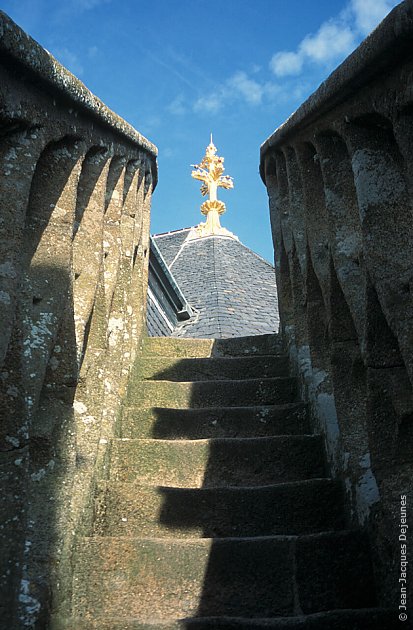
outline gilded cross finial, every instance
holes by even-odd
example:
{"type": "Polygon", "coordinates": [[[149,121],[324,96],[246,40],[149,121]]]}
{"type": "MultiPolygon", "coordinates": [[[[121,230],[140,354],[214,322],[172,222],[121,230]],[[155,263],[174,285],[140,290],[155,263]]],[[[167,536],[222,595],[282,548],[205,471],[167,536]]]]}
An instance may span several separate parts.
{"type": "Polygon", "coordinates": [[[226,189],[230,189],[234,187],[232,176],[224,175],[224,158],[217,155],[217,149],[213,143],[212,132],[211,134],[210,143],[200,164],[193,165],[192,177],[202,182],[200,190],[203,196],[209,195],[209,199],[201,205],[201,211],[207,218],[206,223],[201,223],[197,229],[203,231],[202,235],[230,233],[220,226],[219,215],[223,214],[226,209],[225,204],[217,198],[217,192],[219,187],[226,189]]]}

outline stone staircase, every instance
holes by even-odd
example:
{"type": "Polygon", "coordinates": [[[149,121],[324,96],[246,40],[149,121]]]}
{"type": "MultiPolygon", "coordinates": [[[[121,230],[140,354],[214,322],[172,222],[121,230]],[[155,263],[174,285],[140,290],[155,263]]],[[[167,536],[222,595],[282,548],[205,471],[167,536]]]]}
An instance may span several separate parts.
{"type": "Polygon", "coordinates": [[[110,476],[98,484],[93,536],[79,540],[73,589],[73,617],[60,625],[75,630],[150,630],[258,628],[337,630],[388,630],[398,623],[395,613],[377,608],[367,542],[362,532],[345,529],[342,486],[327,476],[321,437],[309,433],[306,405],[297,400],[296,381],[288,375],[287,358],[281,354],[276,335],[226,340],[179,340],[171,338],[149,338],[130,387],[128,402],[117,437],[111,445],[110,476]]]}

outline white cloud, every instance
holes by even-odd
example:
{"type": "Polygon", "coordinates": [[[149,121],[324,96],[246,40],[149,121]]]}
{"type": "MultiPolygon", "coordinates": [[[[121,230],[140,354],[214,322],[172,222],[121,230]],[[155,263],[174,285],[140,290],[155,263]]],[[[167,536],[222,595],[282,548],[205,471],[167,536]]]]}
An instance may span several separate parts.
{"type": "MultiPolygon", "coordinates": [[[[397,0],[348,0],[347,6],[336,16],[322,23],[316,32],[307,34],[293,51],[277,51],[269,61],[270,72],[280,80],[259,79],[262,73],[261,67],[251,65],[248,72],[239,70],[205,95],[198,98],[193,107],[194,111],[210,114],[216,114],[225,106],[240,100],[251,106],[257,106],[268,100],[276,100],[283,102],[305,98],[314,86],[311,70],[317,67],[330,70],[352,52],[366,34],[380,22],[394,6],[398,4],[397,0]],[[307,81],[303,82],[304,70],[307,81]]],[[[179,112],[179,101],[176,105],[179,112]]],[[[174,101],[170,107],[174,107],[174,101]]]]}
{"type": "Polygon", "coordinates": [[[367,35],[387,14],[392,8],[398,4],[398,0],[352,0],[338,16],[323,23],[315,34],[309,34],[304,37],[295,51],[279,51],[272,56],[269,66],[275,76],[280,77],[299,75],[303,71],[305,64],[310,63],[321,65],[328,65],[332,62],[344,59],[357,45],[363,36],[367,35]]]}
{"type": "Polygon", "coordinates": [[[275,76],[280,77],[299,75],[302,71],[305,63],[310,62],[323,65],[347,56],[354,48],[356,44],[356,35],[350,27],[339,20],[331,20],[322,24],[316,33],[307,35],[301,42],[298,47],[297,51],[281,51],[273,55],[270,61],[270,68],[275,76]]]}
{"type": "Polygon", "coordinates": [[[225,99],[225,95],[217,93],[208,94],[197,99],[194,105],[194,112],[217,113],[222,107],[225,99]]]}
{"type": "Polygon", "coordinates": [[[283,51],[274,54],[270,62],[270,68],[277,77],[281,77],[291,75],[296,75],[300,73],[302,69],[303,61],[302,55],[300,53],[283,51]]]}
{"type": "Polygon", "coordinates": [[[261,103],[264,90],[263,86],[254,79],[250,79],[246,73],[242,71],[238,71],[226,82],[228,87],[243,98],[248,103],[254,105],[261,103]]]}
{"type": "MultiPolygon", "coordinates": [[[[284,102],[294,96],[296,90],[294,85],[285,86],[279,83],[272,81],[257,80],[252,78],[244,71],[237,71],[221,85],[216,87],[214,91],[200,97],[194,102],[193,110],[198,113],[215,114],[224,108],[224,107],[237,102],[243,102],[249,106],[258,106],[265,101],[280,101],[284,102]]],[[[301,80],[300,86],[304,84],[301,80]]]]}
{"type": "Polygon", "coordinates": [[[250,105],[256,105],[260,104],[267,89],[266,85],[254,79],[250,78],[246,72],[242,71],[237,71],[225,81],[211,92],[198,98],[193,107],[194,111],[214,114],[221,110],[223,106],[236,100],[240,100],[250,105]]]}
{"type": "Polygon", "coordinates": [[[366,35],[371,32],[388,13],[392,9],[399,3],[399,0],[351,0],[351,8],[354,14],[355,22],[356,26],[360,33],[366,35]]]}
{"type": "Polygon", "coordinates": [[[353,50],[356,44],[356,38],[354,32],[347,26],[331,21],[323,24],[314,36],[309,35],[304,38],[300,45],[299,50],[304,59],[306,58],[319,63],[325,63],[338,58],[346,56],[353,50]]]}
{"type": "Polygon", "coordinates": [[[184,103],[185,99],[184,99],[183,95],[178,95],[166,108],[171,114],[176,115],[178,116],[183,115],[186,113],[186,108],[184,103]]]}

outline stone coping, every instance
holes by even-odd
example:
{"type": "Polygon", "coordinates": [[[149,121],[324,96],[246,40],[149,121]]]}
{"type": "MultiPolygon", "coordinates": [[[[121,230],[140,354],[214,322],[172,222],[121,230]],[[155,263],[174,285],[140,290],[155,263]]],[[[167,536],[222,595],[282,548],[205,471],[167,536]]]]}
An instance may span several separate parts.
{"type": "Polygon", "coordinates": [[[260,173],[265,184],[265,178],[263,160],[267,152],[286,140],[299,129],[305,128],[363,86],[397,63],[406,53],[411,57],[413,33],[413,0],[407,0],[396,6],[371,34],[344,61],[319,87],[261,146],[260,154],[261,158],[260,173]]]}
{"type": "Polygon", "coordinates": [[[55,59],[51,54],[28,35],[4,13],[0,10],[0,53],[10,58],[38,77],[42,81],[71,100],[75,105],[89,113],[101,123],[122,135],[129,141],[137,145],[156,160],[157,154],[157,147],[148,140],[123,119],[111,110],[76,77],[55,59]]]}

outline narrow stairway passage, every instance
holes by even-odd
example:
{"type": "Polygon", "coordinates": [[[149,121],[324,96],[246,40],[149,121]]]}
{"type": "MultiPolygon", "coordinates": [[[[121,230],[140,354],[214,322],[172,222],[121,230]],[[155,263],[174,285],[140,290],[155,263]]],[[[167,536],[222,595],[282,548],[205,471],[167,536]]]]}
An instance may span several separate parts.
{"type": "Polygon", "coordinates": [[[342,485],[328,477],[321,436],[311,434],[306,404],[298,399],[296,380],[288,374],[288,363],[274,334],[258,337],[215,341],[163,338],[147,338],[143,358],[137,365],[117,437],[111,443],[110,476],[97,485],[93,535],[79,540],[73,589],[73,616],[63,627],[119,630],[263,628],[337,630],[387,630],[397,627],[394,613],[377,608],[367,540],[362,531],[346,530],[342,485]]]}

